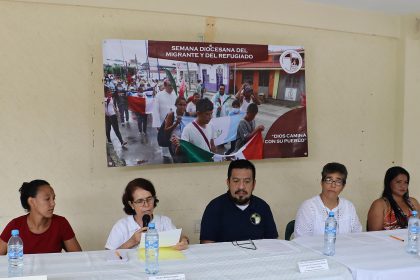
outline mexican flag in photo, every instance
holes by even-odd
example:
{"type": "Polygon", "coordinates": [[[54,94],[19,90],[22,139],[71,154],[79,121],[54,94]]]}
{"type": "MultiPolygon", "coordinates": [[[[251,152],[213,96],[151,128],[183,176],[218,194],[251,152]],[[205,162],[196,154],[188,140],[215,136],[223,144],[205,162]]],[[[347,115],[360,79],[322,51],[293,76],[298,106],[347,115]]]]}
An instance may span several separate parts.
{"type": "Polygon", "coordinates": [[[222,155],[213,153],[202,149],[194,145],[187,141],[181,140],[180,141],[181,148],[183,152],[187,157],[189,162],[213,162],[228,161],[239,159],[246,159],[250,160],[261,159],[263,158],[263,140],[261,132],[258,132],[243,146],[237,152],[230,155],[222,155]]]}
{"type": "Polygon", "coordinates": [[[127,97],[129,109],[134,112],[137,112],[143,114],[151,114],[153,110],[154,98],[152,97],[141,97],[134,95],[128,95],[127,97]]]}

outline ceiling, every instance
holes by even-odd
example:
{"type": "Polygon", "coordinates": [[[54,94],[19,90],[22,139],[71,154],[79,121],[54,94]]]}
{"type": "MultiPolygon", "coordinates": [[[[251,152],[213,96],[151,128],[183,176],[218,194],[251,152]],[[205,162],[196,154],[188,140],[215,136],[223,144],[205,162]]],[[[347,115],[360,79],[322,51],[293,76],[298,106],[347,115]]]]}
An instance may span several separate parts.
{"type": "Polygon", "coordinates": [[[309,2],[324,4],[339,6],[346,8],[351,8],[357,10],[369,11],[387,13],[385,14],[399,15],[416,14],[420,13],[420,0],[303,0],[309,2]]]}

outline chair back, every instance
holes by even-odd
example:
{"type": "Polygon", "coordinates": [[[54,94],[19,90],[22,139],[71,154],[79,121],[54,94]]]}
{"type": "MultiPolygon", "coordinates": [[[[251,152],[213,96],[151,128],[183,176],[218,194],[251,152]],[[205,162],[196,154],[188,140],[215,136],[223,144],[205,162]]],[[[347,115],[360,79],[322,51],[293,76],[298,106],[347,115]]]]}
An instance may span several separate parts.
{"type": "Polygon", "coordinates": [[[296,220],[292,220],[286,225],[285,234],[285,240],[290,240],[290,238],[294,231],[295,221],[296,220]]]}

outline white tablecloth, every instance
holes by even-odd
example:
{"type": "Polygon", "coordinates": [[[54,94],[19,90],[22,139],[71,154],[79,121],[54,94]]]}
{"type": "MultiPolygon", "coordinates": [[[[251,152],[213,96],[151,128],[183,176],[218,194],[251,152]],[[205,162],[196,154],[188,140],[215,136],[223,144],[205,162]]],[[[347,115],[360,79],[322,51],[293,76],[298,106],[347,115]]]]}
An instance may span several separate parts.
{"type": "MultiPolygon", "coordinates": [[[[393,280],[420,279],[420,258],[416,255],[412,255],[405,252],[405,247],[406,243],[390,237],[392,235],[405,240],[407,239],[407,230],[395,230],[391,231],[380,231],[338,235],[336,242],[336,254],[331,258],[347,266],[352,272],[354,279],[361,280],[393,280]]],[[[292,241],[321,253],[323,248],[323,236],[301,237],[292,241]]]]}
{"type": "MultiPolygon", "coordinates": [[[[304,260],[313,260],[325,258],[321,255],[292,242],[280,240],[255,240],[257,250],[246,249],[235,246],[230,243],[218,243],[202,245],[191,245],[184,253],[186,258],[182,260],[161,261],[159,275],[184,273],[187,280],[196,279],[204,280],[227,279],[231,280],[238,279],[242,280],[249,279],[313,279],[346,280],[352,279],[350,271],[344,266],[331,259],[328,260],[330,270],[304,273],[299,273],[297,262],[304,260]]],[[[144,262],[137,259],[137,250],[128,250],[129,261],[125,263],[118,263],[106,261],[109,251],[98,251],[71,253],[24,255],[24,275],[48,275],[48,279],[148,279],[144,271],[144,262]]],[[[8,273],[7,256],[0,256],[0,277],[6,277],[8,273]]]]}

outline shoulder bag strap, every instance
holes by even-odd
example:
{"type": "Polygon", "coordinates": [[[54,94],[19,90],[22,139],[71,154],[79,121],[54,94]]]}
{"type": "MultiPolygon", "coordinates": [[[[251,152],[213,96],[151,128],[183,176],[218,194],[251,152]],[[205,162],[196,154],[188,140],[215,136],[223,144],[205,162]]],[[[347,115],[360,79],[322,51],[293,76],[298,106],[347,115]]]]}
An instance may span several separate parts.
{"type": "Polygon", "coordinates": [[[209,141],[203,131],[198,124],[194,121],[192,122],[193,124],[197,129],[200,133],[204,139],[210,151],[211,151],[211,149],[209,141]]]}

